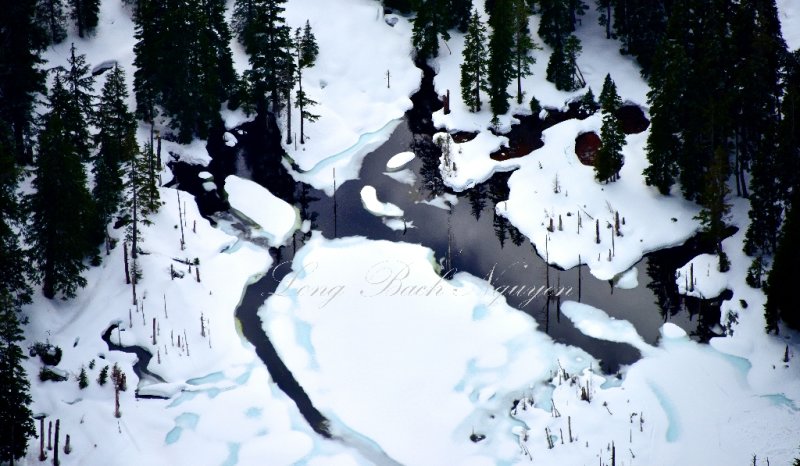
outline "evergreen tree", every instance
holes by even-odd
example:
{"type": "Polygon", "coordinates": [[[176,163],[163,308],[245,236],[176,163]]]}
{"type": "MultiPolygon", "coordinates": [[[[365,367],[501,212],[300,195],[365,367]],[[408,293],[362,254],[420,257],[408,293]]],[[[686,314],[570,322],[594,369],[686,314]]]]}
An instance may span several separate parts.
{"type": "Polygon", "coordinates": [[[67,132],[72,139],[72,143],[80,155],[82,160],[88,160],[91,149],[91,140],[87,123],[93,117],[93,103],[94,97],[91,93],[94,85],[94,79],[90,72],[84,55],[76,55],[76,50],[74,42],[71,46],[68,68],[63,71],[64,83],[70,103],[67,108],[71,111],[71,115],[65,115],[64,121],[68,124],[67,132]]]}
{"type": "Polygon", "coordinates": [[[598,0],[598,10],[602,11],[600,20],[606,27],[608,36],[609,23],[613,23],[614,36],[618,38],[622,44],[621,53],[634,56],[642,68],[642,75],[648,76],[652,65],[652,61],[665,34],[667,26],[668,12],[679,7],[674,0],[598,0]],[[610,19],[603,23],[606,18],[610,19]]]}
{"type": "Polygon", "coordinates": [[[729,262],[721,244],[725,234],[725,222],[730,212],[731,207],[727,200],[730,191],[727,182],[729,172],[727,156],[722,147],[718,147],[715,151],[712,164],[705,175],[706,185],[701,199],[702,209],[696,218],[700,221],[704,234],[715,244],[715,251],[719,258],[719,272],[726,272],[729,268],[729,262]]]}
{"type": "Polygon", "coordinates": [[[584,84],[579,76],[579,71],[577,65],[577,57],[580,53],[582,48],[578,39],[573,34],[566,38],[563,44],[556,44],[548,62],[546,73],[547,80],[554,83],[558,90],[573,91],[583,86],[584,84]]]}
{"type": "Polygon", "coordinates": [[[60,43],[66,38],[66,15],[63,0],[36,0],[36,8],[35,19],[38,28],[43,34],[44,46],[60,43]]]}
{"type": "Polygon", "coordinates": [[[92,200],[86,185],[86,177],[79,150],[74,143],[74,138],[67,132],[76,124],[67,120],[78,112],[73,107],[74,103],[63,83],[65,78],[59,72],[55,77],[49,100],[50,111],[44,116],[44,124],[39,140],[39,152],[36,160],[35,175],[32,185],[35,191],[28,196],[31,222],[27,231],[27,240],[31,246],[32,258],[36,266],[36,278],[42,282],[44,297],[53,298],[59,291],[66,297],[74,297],[77,288],[85,286],[86,281],[82,274],[86,267],[84,259],[92,249],[90,235],[94,217],[92,200]]]}
{"type": "Polygon", "coordinates": [[[558,46],[564,47],[567,39],[575,29],[578,20],[578,16],[582,16],[588,8],[581,0],[536,0],[539,6],[540,20],[538,33],[544,42],[554,48],[558,46]]]}
{"type": "Polygon", "coordinates": [[[15,299],[0,283],[0,462],[9,462],[13,464],[14,460],[24,457],[27,450],[28,438],[36,435],[32,414],[29,407],[32,401],[29,392],[29,382],[22,361],[26,358],[19,344],[24,338],[17,317],[18,306],[14,303],[15,299]]]}
{"type": "Polygon", "coordinates": [[[590,115],[597,111],[599,107],[591,88],[589,88],[586,94],[581,97],[579,110],[586,115],[590,115]]]}
{"type": "Polygon", "coordinates": [[[460,82],[462,99],[472,113],[479,111],[481,106],[480,91],[488,89],[486,77],[487,71],[486,52],[484,44],[486,37],[486,30],[480,19],[477,10],[473,10],[470,17],[468,29],[465,38],[465,43],[463,53],[463,62],[461,66],[461,77],[460,82]]]}
{"type": "Polygon", "coordinates": [[[75,22],[78,29],[78,35],[82,38],[89,34],[93,33],[98,23],[100,0],[69,0],[71,7],[71,17],[75,22]]]}
{"type": "Polygon", "coordinates": [[[611,78],[609,73],[604,79],[604,83],[599,98],[599,103],[603,112],[607,113],[614,114],[622,107],[622,101],[617,92],[617,88],[615,83],[611,78]]]}
{"type": "Polygon", "coordinates": [[[204,0],[200,2],[185,0],[141,0],[136,9],[136,30],[134,87],[137,104],[137,116],[153,124],[159,105],[170,119],[172,128],[178,131],[178,141],[185,143],[195,136],[206,138],[211,128],[222,124],[218,109],[228,98],[237,84],[229,45],[231,34],[224,17],[225,9],[225,0],[204,0]]]}
{"type": "Polygon", "coordinates": [[[417,14],[413,22],[412,38],[412,42],[417,54],[417,58],[421,60],[425,60],[436,57],[439,51],[439,46],[438,42],[440,34],[445,41],[451,39],[448,30],[451,26],[449,9],[450,1],[446,0],[414,0],[412,4],[417,14]]]}
{"type": "Polygon", "coordinates": [[[601,139],[602,143],[595,158],[595,178],[601,182],[614,181],[619,178],[619,172],[623,165],[624,159],[622,153],[622,148],[626,143],[624,134],[616,114],[622,103],[621,99],[618,95],[614,81],[607,74],[599,99],[603,114],[603,121],[601,129],[601,139]]]}
{"type": "Polygon", "coordinates": [[[687,27],[683,10],[676,5],[676,9],[671,17],[669,30],[653,61],[652,71],[648,81],[650,89],[648,96],[651,118],[651,129],[646,148],[649,165],[644,171],[646,183],[659,189],[662,194],[668,194],[678,174],[678,154],[683,151],[683,141],[679,136],[682,127],[681,118],[683,111],[681,103],[684,99],[686,85],[685,74],[690,65],[684,44],[684,35],[687,27]]]}
{"type": "Polygon", "coordinates": [[[462,33],[466,33],[468,29],[472,8],[472,0],[450,0],[449,12],[450,24],[449,28],[455,28],[462,33]]]}
{"type": "Polygon", "coordinates": [[[250,56],[250,69],[245,72],[249,87],[248,103],[255,109],[259,115],[265,116],[270,104],[273,113],[277,113],[282,106],[281,97],[285,95],[285,89],[292,87],[291,83],[286,82],[287,74],[280,71],[294,66],[291,32],[282,15],[284,0],[252,0],[252,18],[246,22],[247,27],[243,32],[245,50],[250,56]]]}
{"type": "Polygon", "coordinates": [[[797,265],[800,260],[800,244],[798,240],[800,236],[800,190],[796,190],[781,231],[779,245],[775,254],[773,265],[768,277],[765,289],[767,300],[765,307],[766,331],[778,334],[778,321],[782,320],[793,329],[800,330],[800,302],[794,288],[797,276],[797,265]]]}
{"type": "Polygon", "coordinates": [[[30,301],[30,289],[26,279],[32,272],[26,255],[19,244],[18,233],[22,226],[24,215],[17,193],[17,186],[22,172],[14,161],[12,135],[4,122],[0,119],[0,295],[10,296],[10,305],[17,307],[30,301]]]}
{"type": "Polygon", "coordinates": [[[514,41],[513,0],[495,0],[490,20],[492,28],[489,44],[490,59],[488,65],[487,81],[489,85],[490,106],[494,115],[501,115],[506,113],[509,108],[508,100],[509,96],[507,89],[513,75],[513,49],[514,41]]]}
{"type": "Polygon", "coordinates": [[[305,141],[304,128],[304,121],[307,120],[311,122],[316,121],[319,117],[309,111],[309,107],[316,105],[316,102],[310,99],[302,89],[302,69],[313,65],[319,52],[315,37],[307,20],[302,35],[299,28],[296,30],[296,43],[295,48],[297,56],[298,90],[296,96],[296,104],[300,111],[300,141],[302,145],[305,141]]]}
{"type": "Polygon", "coordinates": [[[528,23],[530,13],[525,0],[515,0],[512,2],[513,10],[513,24],[512,28],[513,32],[513,60],[512,64],[513,68],[513,73],[517,80],[517,103],[521,104],[523,100],[523,94],[521,80],[525,77],[532,75],[531,67],[537,60],[530,54],[534,51],[542,48],[531,39],[528,23]]]}
{"type": "Polygon", "coordinates": [[[122,171],[123,164],[129,163],[134,157],[138,149],[135,137],[136,123],[133,115],[129,110],[126,103],[128,96],[123,69],[116,65],[109,73],[103,88],[98,108],[93,123],[99,130],[94,139],[97,150],[93,160],[93,170],[95,181],[92,193],[97,205],[98,228],[108,241],[106,230],[112,216],[120,206],[123,188],[122,171]]]}
{"type": "Polygon", "coordinates": [[[125,198],[123,204],[123,214],[127,222],[125,228],[125,238],[131,249],[130,259],[132,263],[133,277],[133,283],[137,282],[141,275],[141,270],[138,264],[138,256],[143,238],[141,227],[152,225],[150,218],[161,207],[160,195],[153,170],[154,158],[152,147],[148,143],[125,164],[127,179],[125,185],[125,198]]]}
{"type": "Polygon", "coordinates": [[[30,162],[32,110],[37,93],[45,92],[44,75],[39,68],[42,62],[39,53],[44,47],[44,32],[35,20],[37,0],[5,0],[0,3],[3,12],[0,16],[0,78],[0,119],[11,134],[9,149],[18,161],[30,162]]]}

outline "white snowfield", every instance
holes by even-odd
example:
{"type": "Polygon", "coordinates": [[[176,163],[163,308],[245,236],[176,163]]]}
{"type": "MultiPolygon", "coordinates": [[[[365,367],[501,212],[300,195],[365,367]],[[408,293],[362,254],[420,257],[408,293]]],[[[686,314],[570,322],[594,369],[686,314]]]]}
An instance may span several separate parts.
{"type": "Polygon", "coordinates": [[[300,225],[299,214],[293,206],[278,198],[266,189],[255,182],[238,177],[230,174],[225,180],[225,190],[231,207],[257,224],[268,240],[270,246],[276,247],[285,244],[287,240],[300,225]]]}
{"type": "Polygon", "coordinates": [[[408,151],[397,154],[391,158],[387,161],[386,166],[387,170],[391,172],[396,171],[400,169],[411,161],[415,158],[415,153],[408,151]]]}
{"type": "MultiPolygon", "coordinates": [[[[749,204],[736,198],[729,222],[740,230],[722,243],[731,260],[731,271],[720,275],[711,256],[694,257],[695,294],[731,289],[734,297],[723,303],[720,325],[728,334],[697,345],[676,324],[664,323],[659,342],[648,346],[630,323],[610,317],[614,311],[566,301],[561,309],[579,330],[597,339],[632,344],[644,357],[614,377],[596,373],[598,362],[579,348],[554,343],[528,315],[509,307],[487,282],[460,272],[451,280],[441,280],[431,251],[418,245],[352,238],[326,240],[317,232],[287,265],[293,269],[259,311],[266,332],[313,402],[330,420],[334,435],[359,440],[366,453],[314,433],[244,339],[234,314],[246,284],[264,275],[273,264],[267,251],[215,228],[200,216],[193,198],[183,191],[185,248],[181,247],[177,190],[161,188],[164,204],[142,236],[137,306],[123,275],[122,230],[110,230],[118,245],[85,275],[89,284],[72,301],[46,300],[37,292],[33,303],[22,310],[31,322],[25,328],[26,346],[47,341],[64,349],[58,369],[70,375],[68,382],[39,382],[39,358],[24,362],[32,382],[33,412],[61,421],[61,433],[71,435],[72,454],[60,456],[61,465],[276,465],[345,466],[373,464],[376,456],[409,465],[570,465],[611,464],[611,444],[619,465],[700,466],[757,463],[790,464],[798,455],[800,427],[800,348],[796,334],[783,329],[780,336],[764,334],[763,291],[746,286],[745,275],[751,259],[742,254],[749,204]],[[147,368],[164,382],[134,376],[135,355],[109,350],[99,336],[114,323],[111,341],[140,346],[154,355],[147,368]],[[96,383],[101,368],[117,363],[127,375],[129,389],[120,395],[122,418],[114,418],[114,391],[96,383]],[[81,391],[75,379],[84,366],[90,385],[81,391]],[[134,390],[167,399],[134,399],[134,390]],[[581,387],[592,401],[581,400],[581,387]]],[[[645,252],[683,241],[697,231],[697,207],[675,196],[663,197],[642,183],[644,134],[628,136],[621,180],[604,186],[594,181],[592,168],[580,165],[573,151],[577,133],[600,130],[600,117],[562,123],[544,132],[545,147],[524,158],[494,163],[487,155],[507,142],[487,131],[491,117],[485,95],[482,113],[467,113],[457,89],[463,36],[456,33],[435,61],[437,92],[451,91],[451,115],[434,114],[438,127],[480,132],[474,141],[451,145],[450,163],[440,165],[446,182],[458,190],[486,180],[494,171],[517,169],[509,181],[510,199],[497,207],[533,241],[540,255],[565,268],[587,262],[596,277],[615,280],[619,287],[635,286],[637,272],[629,268],[645,252]],[[608,226],[617,211],[625,221],[614,238],[608,226]],[[601,244],[595,242],[594,220],[600,220],[601,244]]],[[[300,169],[294,176],[328,192],[357,175],[362,159],[391,136],[419,83],[420,72],[412,63],[408,19],[385,16],[375,0],[290,0],[286,5],[287,23],[300,28],[309,19],[321,48],[317,65],[304,71],[303,87],[319,104],[320,121],[306,125],[308,142],[285,147],[300,169]]],[[[48,66],[65,65],[72,41],[92,66],[112,60],[125,67],[132,98],[134,32],[129,10],[117,0],[103,0],[97,36],[81,40],[74,34],[44,53],[48,66]]],[[[623,99],[644,106],[647,89],[634,63],[605,40],[591,8],[577,32],[585,48],[578,65],[597,96],[606,72],[611,72],[623,99]]],[[[281,244],[297,225],[295,210],[245,179],[226,179],[229,201],[281,244]]],[[[513,113],[527,113],[531,91],[544,105],[558,108],[585,91],[561,93],[543,79],[550,50],[536,51],[535,75],[524,80],[525,98],[500,120],[500,128],[510,128],[513,113]]],[[[163,141],[163,157],[205,165],[209,159],[203,140],[185,146],[163,141]]],[[[778,0],[783,30],[790,47],[799,47],[800,8],[791,0],[778,0]]],[[[228,129],[247,120],[246,114],[222,109],[228,129]]],[[[23,465],[39,465],[37,439],[31,439],[23,465]]],[[[236,41],[232,42],[238,71],[247,67],[247,58],[236,41]]],[[[412,220],[383,218],[392,229],[414,228],[412,220]]],[[[431,203],[447,210],[458,198],[446,194],[431,203]]],[[[149,141],[150,126],[140,125],[139,142],[149,141]]],[[[295,109],[291,126],[296,137],[300,122],[295,109]]],[[[531,17],[531,31],[538,29],[538,17],[531,17]]],[[[393,172],[407,181],[413,173],[393,172]]]]}

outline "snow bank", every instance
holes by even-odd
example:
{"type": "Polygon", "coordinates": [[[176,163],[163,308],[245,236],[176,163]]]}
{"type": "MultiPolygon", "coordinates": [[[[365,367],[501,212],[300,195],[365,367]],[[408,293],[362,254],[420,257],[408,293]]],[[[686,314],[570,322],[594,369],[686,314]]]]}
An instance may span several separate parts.
{"type": "Polygon", "coordinates": [[[258,225],[268,240],[271,246],[282,246],[299,226],[299,216],[294,207],[270,193],[267,189],[252,181],[240,178],[234,175],[230,175],[225,180],[225,189],[231,207],[250,219],[258,225]]]}
{"type": "Polygon", "coordinates": [[[676,271],[676,277],[675,281],[681,294],[706,299],[714,298],[720,295],[726,288],[728,284],[728,278],[726,273],[720,273],[718,269],[719,259],[716,254],[703,254],[694,258],[676,271]]]}
{"type": "Polygon", "coordinates": [[[415,154],[409,151],[407,152],[402,152],[390,158],[386,165],[387,170],[392,171],[398,170],[415,158],[415,154]]]}
{"type": "Polygon", "coordinates": [[[361,200],[364,208],[374,215],[378,216],[401,217],[404,215],[404,211],[399,207],[394,204],[386,202],[385,203],[378,200],[376,190],[373,186],[364,186],[360,192],[361,200]]]}
{"type": "Polygon", "coordinates": [[[374,442],[393,460],[410,465],[451,464],[496,464],[517,458],[519,448],[514,429],[519,427],[507,417],[508,407],[532,383],[548,379],[559,363],[570,371],[578,371],[592,363],[584,351],[555,344],[544,334],[536,331],[536,322],[525,314],[512,309],[483,281],[462,273],[449,282],[434,272],[432,251],[417,245],[351,238],[328,241],[316,233],[295,257],[291,271],[259,312],[265,329],[286,364],[324,415],[334,420],[334,432],[345,426],[374,442]],[[485,441],[477,444],[468,439],[473,432],[488,436],[485,441]]]}
{"type": "MultiPolygon", "coordinates": [[[[411,43],[411,24],[406,18],[398,17],[394,27],[386,23],[381,4],[372,0],[294,0],[286,4],[285,16],[288,25],[294,28],[303,26],[309,20],[319,46],[319,55],[314,66],[303,71],[303,89],[309,97],[319,103],[312,111],[320,116],[317,122],[305,124],[306,144],[286,143],[286,137],[281,138],[287,153],[299,166],[302,171],[321,169],[320,163],[337,155],[343,165],[360,164],[359,154],[351,149],[358,145],[362,134],[374,133],[393,120],[399,119],[412,105],[409,96],[419,88],[421,71],[413,65],[411,43]],[[389,87],[387,87],[387,71],[389,75],[389,87]]],[[[294,111],[292,117],[293,139],[299,138],[299,112],[294,111]]],[[[328,171],[325,178],[318,178],[314,186],[320,189],[331,184],[328,171]]],[[[281,125],[282,131],[286,131],[285,114],[281,125]]],[[[380,143],[388,139],[388,135],[382,133],[380,143]]],[[[344,177],[344,167],[336,170],[344,177]]]]}
{"type": "Polygon", "coordinates": [[[639,350],[644,354],[651,352],[654,348],[645,343],[631,323],[626,320],[618,320],[610,316],[600,309],[584,304],[572,301],[566,301],[561,304],[561,312],[572,321],[576,328],[584,334],[598,339],[629,344],[639,350]]]}

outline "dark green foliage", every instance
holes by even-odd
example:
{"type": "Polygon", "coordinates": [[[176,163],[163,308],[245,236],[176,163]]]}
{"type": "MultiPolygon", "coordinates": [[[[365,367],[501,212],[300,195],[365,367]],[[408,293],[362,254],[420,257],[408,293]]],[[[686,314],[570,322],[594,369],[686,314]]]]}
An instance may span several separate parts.
{"type": "Polygon", "coordinates": [[[715,151],[712,164],[705,175],[705,186],[701,201],[702,209],[696,217],[700,222],[704,233],[715,245],[715,251],[719,257],[719,272],[726,272],[729,267],[729,263],[721,244],[725,234],[725,222],[730,212],[731,207],[727,200],[730,190],[727,185],[727,181],[729,174],[727,155],[722,148],[718,147],[715,151]]]}
{"type": "Polygon", "coordinates": [[[535,96],[532,96],[529,104],[531,111],[533,115],[538,117],[542,110],[541,104],[535,96]]]}
{"type": "Polygon", "coordinates": [[[83,38],[85,36],[93,33],[98,23],[100,0],[69,0],[71,8],[71,18],[75,21],[78,31],[79,37],[83,38]]]}
{"type": "Polygon", "coordinates": [[[767,299],[765,307],[766,331],[777,333],[779,320],[783,320],[790,328],[800,330],[800,301],[796,292],[797,268],[800,261],[800,216],[800,191],[795,191],[792,202],[781,230],[779,245],[775,254],[772,268],[769,274],[765,288],[767,299]]]}
{"type": "Polygon", "coordinates": [[[126,103],[128,96],[125,81],[125,74],[121,67],[115,66],[109,73],[103,88],[98,107],[93,123],[100,131],[93,137],[97,150],[93,160],[93,171],[95,179],[93,194],[97,207],[97,227],[102,233],[121,204],[123,187],[122,166],[132,160],[139,150],[135,139],[136,123],[133,115],[129,110],[126,103]]]}
{"type": "Polygon", "coordinates": [[[87,123],[93,117],[93,103],[94,97],[91,93],[94,83],[94,79],[91,74],[84,55],[76,54],[76,49],[73,42],[70,51],[67,69],[58,69],[63,71],[64,83],[70,103],[67,108],[70,113],[63,115],[67,133],[72,140],[72,144],[80,155],[82,161],[88,161],[92,145],[87,123]]]}
{"type": "Polygon", "coordinates": [[[754,258],[754,259],[749,268],[746,276],[746,280],[747,284],[754,288],[761,288],[763,284],[763,278],[765,270],[765,266],[763,256],[759,255],[754,258]]]}
{"type": "Polygon", "coordinates": [[[547,65],[547,80],[553,82],[558,90],[572,91],[578,89],[584,85],[579,75],[577,64],[577,57],[580,53],[582,48],[578,39],[574,35],[570,35],[562,44],[555,45],[547,65]]]}
{"type": "Polygon", "coordinates": [[[43,35],[41,38],[45,46],[62,42],[66,37],[66,15],[63,0],[36,0],[35,20],[39,29],[43,35]]]}
{"type": "Polygon", "coordinates": [[[137,116],[151,123],[157,115],[157,106],[162,107],[166,116],[170,117],[172,128],[178,132],[178,140],[184,143],[189,141],[195,136],[207,138],[210,128],[221,124],[219,110],[222,103],[228,99],[236,86],[237,78],[233,68],[229,45],[231,33],[224,17],[225,11],[225,0],[210,0],[202,2],[183,0],[141,0],[136,9],[136,30],[134,87],[137,104],[137,116]]]}
{"type": "Polygon", "coordinates": [[[127,220],[125,231],[125,239],[131,246],[131,257],[135,265],[141,241],[143,240],[141,226],[152,225],[150,218],[161,206],[160,196],[154,171],[152,169],[154,162],[154,156],[151,145],[147,144],[139,151],[125,164],[124,168],[127,179],[125,185],[122,213],[127,220]]]}
{"type": "Polygon", "coordinates": [[[489,46],[490,59],[488,65],[487,81],[489,85],[490,106],[494,115],[501,115],[506,113],[509,109],[507,88],[513,76],[513,55],[514,43],[513,16],[514,12],[513,5],[515,0],[495,0],[491,16],[492,33],[490,37],[489,46]]]}
{"type": "Polygon", "coordinates": [[[484,44],[486,37],[486,30],[479,17],[476,9],[470,17],[468,29],[465,38],[465,43],[463,53],[463,62],[461,66],[461,77],[460,82],[462,99],[467,107],[473,112],[479,111],[481,107],[480,91],[488,89],[486,77],[487,71],[487,63],[486,50],[484,44]]]}
{"type": "Polygon", "coordinates": [[[27,197],[31,222],[26,234],[35,268],[35,277],[42,283],[44,296],[51,299],[58,293],[63,293],[65,298],[74,297],[77,288],[87,285],[82,273],[87,267],[83,260],[93,249],[90,238],[94,221],[94,206],[86,184],[86,174],[80,159],[82,155],[75,143],[75,138],[67,132],[77,124],[68,119],[77,113],[74,101],[64,86],[64,77],[59,73],[55,78],[49,101],[50,110],[43,118],[44,124],[39,140],[39,150],[32,185],[35,192],[27,197]]]}
{"type": "Polygon", "coordinates": [[[600,108],[590,87],[585,95],[583,95],[580,100],[580,109],[583,113],[588,114],[592,114],[600,108]]]}
{"type": "Polygon", "coordinates": [[[521,80],[525,77],[532,75],[531,67],[537,60],[530,54],[535,50],[539,50],[542,48],[531,39],[528,23],[530,13],[525,0],[515,0],[512,2],[513,10],[512,23],[513,38],[512,63],[513,73],[517,80],[517,103],[521,104],[523,100],[523,94],[521,80]]]}
{"type": "Polygon", "coordinates": [[[624,164],[624,159],[621,151],[626,142],[618,120],[614,114],[604,112],[601,130],[601,138],[602,144],[597,153],[594,166],[595,170],[595,177],[598,181],[603,182],[616,181],[619,177],[619,172],[624,164]]]}
{"type": "Polygon", "coordinates": [[[101,386],[103,386],[107,383],[108,377],[108,372],[109,366],[107,365],[101,369],[97,379],[97,383],[101,386]]]}
{"type": "Polygon", "coordinates": [[[417,15],[413,22],[412,42],[417,54],[417,58],[421,60],[425,60],[436,57],[439,51],[439,46],[438,42],[440,34],[445,41],[450,39],[449,30],[451,25],[449,8],[450,4],[450,0],[414,0],[413,5],[417,15]]]}
{"type": "Polygon", "coordinates": [[[62,382],[68,380],[67,376],[66,376],[61,373],[54,370],[47,366],[42,366],[38,375],[40,381],[44,382],[49,381],[58,382],[62,382]]]}
{"type": "Polygon", "coordinates": [[[575,27],[578,21],[578,16],[582,16],[587,9],[586,5],[580,0],[538,0],[539,11],[541,18],[538,33],[544,42],[554,48],[558,46],[563,46],[567,38],[575,31],[575,27]]]}
{"type": "Polygon", "coordinates": [[[79,389],[85,389],[88,385],[88,377],[86,371],[84,367],[81,367],[81,370],[77,378],[79,389]]]}
{"type": "Polygon", "coordinates": [[[300,141],[303,145],[305,141],[304,124],[306,120],[312,122],[316,121],[320,117],[309,110],[318,103],[308,97],[302,87],[302,69],[313,65],[319,52],[315,37],[308,21],[307,21],[302,33],[299,27],[295,35],[295,47],[297,58],[297,77],[298,89],[295,99],[295,105],[300,109],[300,141]]]}
{"type": "Polygon", "coordinates": [[[27,450],[27,439],[35,435],[35,430],[31,413],[29,406],[32,400],[29,394],[29,383],[21,361],[26,359],[18,343],[24,339],[17,317],[17,307],[12,296],[8,293],[0,292],[0,388],[0,436],[0,462],[11,462],[24,456],[27,450]]]}
{"type": "MultiPolygon", "coordinates": [[[[42,31],[34,20],[36,5],[35,0],[8,0],[2,2],[2,14],[0,14],[0,76],[0,124],[4,138],[3,145],[17,160],[30,162],[32,110],[36,93],[45,92],[44,75],[39,68],[42,62],[39,53],[45,47],[42,31]]],[[[4,166],[0,164],[0,170],[5,170],[4,166]]]]}
{"type": "Polygon", "coordinates": [[[39,357],[43,364],[54,366],[59,364],[62,358],[63,353],[60,347],[49,343],[37,342],[31,347],[31,356],[39,356],[39,357]]]}
{"type": "Polygon", "coordinates": [[[292,50],[293,45],[290,28],[286,25],[283,15],[285,0],[236,0],[236,11],[240,11],[239,28],[239,38],[249,55],[250,69],[245,72],[248,87],[247,104],[260,115],[265,116],[270,104],[272,113],[277,113],[282,107],[282,98],[288,95],[294,83],[294,72],[295,62],[292,50]]]}
{"type": "Polygon", "coordinates": [[[622,101],[618,94],[615,82],[611,78],[609,73],[604,80],[604,82],[599,99],[600,106],[604,113],[616,113],[622,105],[622,101]]]}
{"type": "Polygon", "coordinates": [[[604,16],[613,18],[613,24],[614,36],[618,38],[622,44],[621,53],[633,55],[641,66],[643,75],[648,75],[652,65],[653,58],[664,36],[667,23],[668,13],[675,2],[670,0],[655,1],[649,0],[599,0],[598,9],[602,11],[601,22],[604,16]],[[608,8],[601,8],[607,4],[613,12],[610,16],[608,8]]]}

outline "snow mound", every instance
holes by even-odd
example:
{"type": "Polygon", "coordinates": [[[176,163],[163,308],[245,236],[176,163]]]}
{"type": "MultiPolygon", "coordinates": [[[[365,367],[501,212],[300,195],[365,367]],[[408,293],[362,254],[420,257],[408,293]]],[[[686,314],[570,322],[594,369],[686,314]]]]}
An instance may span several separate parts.
{"type": "Polygon", "coordinates": [[[294,207],[270,193],[267,189],[252,181],[243,179],[231,174],[225,181],[225,190],[228,196],[228,200],[232,207],[257,224],[261,229],[268,240],[270,245],[274,247],[283,245],[298,226],[299,217],[294,207]]]}
{"type": "Polygon", "coordinates": [[[415,154],[410,151],[406,151],[398,154],[390,158],[386,165],[387,170],[391,171],[395,171],[401,168],[415,158],[415,154]]]}
{"type": "Polygon", "coordinates": [[[690,261],[676,271],[676,277],[675,281],[681,294],[706,299],[714,298],[720,295],[728,286],[728,274],[719,272],[718,268],[719,262],[718,256],[714,254],[701,254],[690,261]]]}
{"type": "Polygon", "coordinates": [[[573,301],[566,301],[561,304],[561,312],[572,321],[577,329],[586,335],[598,339],[629,344],[640,350],[644,354],[652,351],[653,347],[645,343],[632,324],[625,320],[617,320],[601,310],[591,306],[573,301]]]}
{"type": "Polygon", "coordinates": [[[404,211],[399,207],[391,203],[385,203],[378,200],[376,190],[373,186],[368,186],[363,187],[360,193],[363,206],[371,213],[376,216],[397,217],[401,217],[404,215],[404,211]]]}
{"type": "Polygon", "coordinates": [[[618,275],[614,279],[614,286],[620,289],[635,289],[638,285],[638,270],[636,267],[632,267],[632,268],[618,275]]]}

